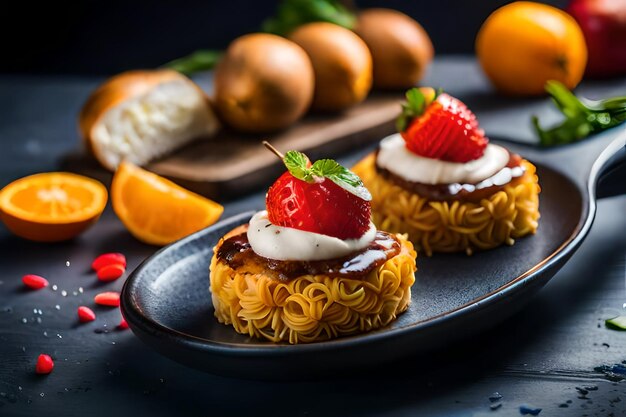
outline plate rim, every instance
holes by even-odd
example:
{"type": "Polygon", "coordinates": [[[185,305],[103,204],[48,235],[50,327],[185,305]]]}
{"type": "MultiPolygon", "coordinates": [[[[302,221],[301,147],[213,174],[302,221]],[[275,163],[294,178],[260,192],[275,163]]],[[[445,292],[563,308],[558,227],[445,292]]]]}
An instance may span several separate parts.
{"type": "MultiPolygon", "coordinates": [[[[302,344],[268,343],[247,346],[214,341],[192,335],[164,325],[142,313],[133,303],[132,292],[141,273],[153,259],[166,251],[171,251],[229,224],[235,225],[247,221],[256,211],[248,211],[231,216],[162,248],[146,259],[130,274],[123,287],[121,301],[122,312],[132,328],[136,326],[142,331],[175,340],[178,344],[191,345],[203,351],[233,356],[268,356],[305,353],[348,348],[364,344],[377,342],[398,337],[408,333],[418,332],[437,325],[442,322],[469,315],[473,312],[489,306],[496,302],[500,297],[512,294],[526,286],[530,282],[539,279],[546,271],[558,266],[570,256],[586,237],[595,216],[596,204],[591,183],[595,181],[594,174],[589,177],[588,187],[584,187],[576,181],[545,163],[538,162],[538,168],[551,170],[572,184],[581,194],[581,216],[572,233],[545,259],[530,269],[499,287],[482,296],[452,310],[441,313],[433,317],[401,327],[374,332],[365,333],[324,341],[302,344]]],[[[553,277],[549,275],[543,284],[553,277]]]]}

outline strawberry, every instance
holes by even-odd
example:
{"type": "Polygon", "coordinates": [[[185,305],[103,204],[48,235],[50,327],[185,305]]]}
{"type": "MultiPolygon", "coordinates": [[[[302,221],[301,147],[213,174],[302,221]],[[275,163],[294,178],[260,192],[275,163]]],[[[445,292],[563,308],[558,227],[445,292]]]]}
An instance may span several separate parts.
{"type": "Polygon", "coordinates": [[[371,218],[371,196],[357,175],[330,159],[318,160],[312,166],[305,155],[295,151],[290,151],[283,157],[288,170],[269,189],[266,198],[269,221],[276,225],[332,236],[341,239],[358,239],[369,229],[371,218]]]}
{"type": "Polygon", "coordinates": [[[421,89],[413,88],[406,93],[407,103],[403,104],[403,111],[397,122],[397,127],[405,141],[407,149],[416,154],[429,158],[462,163],[480,158],[483,154],[488,141],[482,129],[480,129],[475,115],[459,100],[445,93],[437,94],[432,94],[432,89],[421,89]]]}

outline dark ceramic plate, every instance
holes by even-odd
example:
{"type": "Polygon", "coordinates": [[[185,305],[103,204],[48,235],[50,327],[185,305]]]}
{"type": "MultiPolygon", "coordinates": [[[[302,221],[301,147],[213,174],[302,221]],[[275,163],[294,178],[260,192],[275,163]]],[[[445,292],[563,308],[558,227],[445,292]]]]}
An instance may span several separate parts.
{"type": "Polygon", "coordinates": [[[624,157],[625,132],[611,131],[585,142],[545,151],[506,144],[537,164],[542,191],[540,199],[540,228],[535,236],[519,239],[514,246],[497,248],[468,257],[463,254],[438,254],[432,258],[420,257],[410,308],[388,327],[369,333],[332,341],[301,345],[274,344],[251,339],[236,333],[229,327],[219,324],[214,317],[209,292],[208,270],[213,247],[221,236],[234,227],[249,220],[251,213],[245,213],[223,221],[162,249],[136,269],[127,281],[122,292],[122,310],[132,329],[144,342],[174,360],[214,373],[256,378],[301,378],[339,369],[344,370],[381,362],[381,358],[396,359],[401,356],[430,350],[493,325],[519,310],[534,292],[546,283],[575,251],[589,230],[595,213],[595,185],[601,173],[615,161],[624,157]]]}

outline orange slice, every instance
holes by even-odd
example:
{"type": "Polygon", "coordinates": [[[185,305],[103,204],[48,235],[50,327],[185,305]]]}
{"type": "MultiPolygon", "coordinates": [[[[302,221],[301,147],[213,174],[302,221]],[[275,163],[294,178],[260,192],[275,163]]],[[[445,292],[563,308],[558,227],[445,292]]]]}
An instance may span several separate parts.
{"type": "Polygon", "coordinates": [[[97,221],[104,209],[107,201],[107,191],[103,184],[95,180],[79,175],[61,172],[51,172],[32,175],[17,180],[4,187],[0,192],[0,217],[10,231],[19,236],[30,240],[47,242],[67,240],[75,237],[97,221]]]}
{"type": "Polygon", "coordinates": [[[215,223],[223,212],[223,207],[217,203],[187,190],[164,178],[140,168],[128,162],[122,162],[118,167],[114,175],[111,192],[114,211],[130,232],[139,240],[149,244],[158,245],[165,245],[215,223]]]}

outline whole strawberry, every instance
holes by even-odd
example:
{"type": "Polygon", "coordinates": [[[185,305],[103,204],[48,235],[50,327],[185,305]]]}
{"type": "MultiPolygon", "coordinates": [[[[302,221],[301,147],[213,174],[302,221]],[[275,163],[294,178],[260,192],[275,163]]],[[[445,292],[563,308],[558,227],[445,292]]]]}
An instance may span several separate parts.
{"type": "Polygon", "coordinates": [[[269,188],[266,198],[266,205],[270,222],[276,225],[332,236],[341,239],[357,239],[363,236],[370,226],[371,218],[371,196],[358,176],[331,159],[319,160],[312,164],[304,154],[296,151],[289,151],[283,159],[288,170],[269,188]]]}
{"type": "Polygon", "coordinates": [[[475,115],[459,100],[445,93],[437,93],[431,88],[413,88],[406,93],[407,100],[403,107],[403,111],[397,122],[397,127],[406,143],[406,147],[413,153],[429,158],[462,163],[481,158],[488,143],[483,130],[479,128],[475,115]]]}

